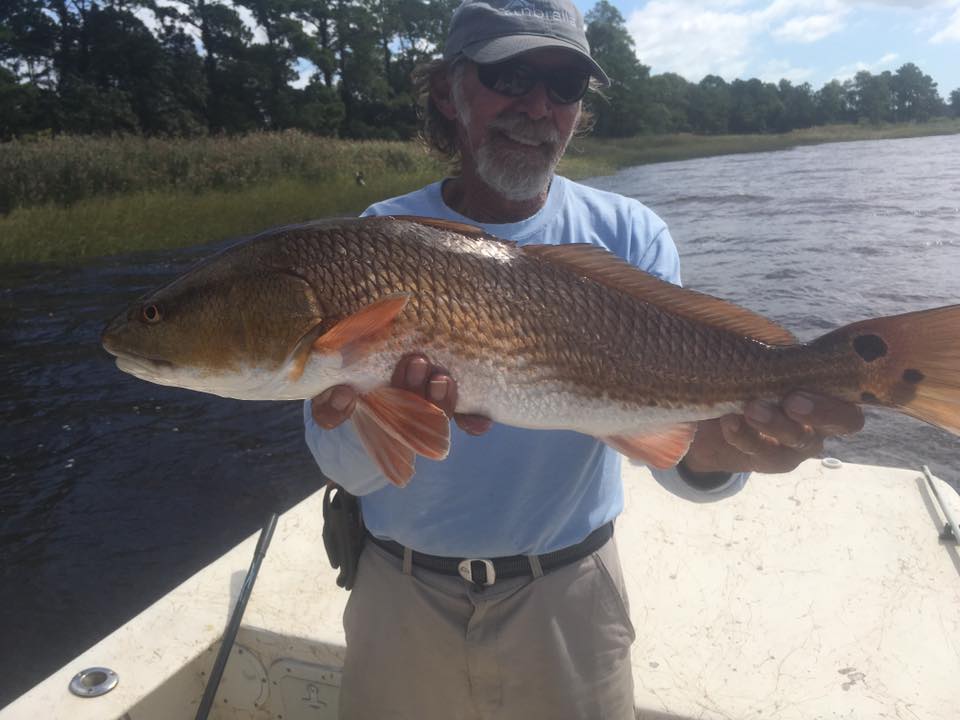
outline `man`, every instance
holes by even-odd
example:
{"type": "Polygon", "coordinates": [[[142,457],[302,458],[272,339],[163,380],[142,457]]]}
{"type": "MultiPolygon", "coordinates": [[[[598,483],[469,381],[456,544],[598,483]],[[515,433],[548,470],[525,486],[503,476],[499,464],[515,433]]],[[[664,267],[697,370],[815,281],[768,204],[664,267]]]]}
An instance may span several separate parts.
{"type": "MultiPolygon", "coordinates": [[[[611,523],[623,507],[619,455],[592,438],[574,433],[532,431],[492,424],[486,417],[455,415],[457,380],[423,356],[403,358],[391,382],[428,398],[456,420],[450,455],[443,463],[419,462],[414,480],[405,489],[392,488],[367,455],[348,422],[356,398],[349,386],[334,387],[305,405],[306,440],[324,474],[359,497],[370,536],[344,617],[347,648],[340,702],[342,718],[497,719],[633,718],[633,690],[629,652],[634,637],[611,523]]],[[[679,284],[677,252],[664,223],[638,201],[580,186],[553,173],[581,118],[581,100],[591,79],[607,85],[607,77],[590,55],[581,15],[568,0],[466,0],[453,16],[443,60],[431,65],[420,78],[427,97],[425,134],[432,145],[460,163],[457,175],[408,195],[375,204],[365,214],[425,215],[478,225],[495,235],[523,243],[589,242],[602,245],[646,271],[679,284]]],[[[796,392],[778,405],[752,402],[743,414],[702,423],[679,469],[654,473],[669,490],[697,501],[719,499],[739,490],[749,470],[786,471],[821,451],[823,436],[859,430],[863,419],[856,406],[796,392]]]]}

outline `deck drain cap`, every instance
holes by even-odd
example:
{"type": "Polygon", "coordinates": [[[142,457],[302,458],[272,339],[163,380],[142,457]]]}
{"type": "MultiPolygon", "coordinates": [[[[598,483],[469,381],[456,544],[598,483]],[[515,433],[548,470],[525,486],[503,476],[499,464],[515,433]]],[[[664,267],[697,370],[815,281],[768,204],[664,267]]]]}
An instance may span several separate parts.
{"type": "Polygon", "coordinates": [[[81,671],[73,677],[69,685],[69,690],[75,695],[82,697],[96,697],[104,695],[118,685],[119,677],[113,670],[103,667],[91,667],[81,671]]]}
{"type": "Polygon", "coordinates": [[[842,467],[842,463],[839,459],[831,457],[827,457],[822,459],[822,465],[827,468],[832,469],[837,469],[842,467]]]}

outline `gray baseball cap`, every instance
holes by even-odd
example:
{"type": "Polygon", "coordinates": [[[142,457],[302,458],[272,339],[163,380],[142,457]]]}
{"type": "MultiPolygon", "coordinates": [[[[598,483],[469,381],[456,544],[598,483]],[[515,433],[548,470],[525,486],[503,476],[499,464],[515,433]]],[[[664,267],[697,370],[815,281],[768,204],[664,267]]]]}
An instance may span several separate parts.
{"type": "Polygon", "coordinates": [[[443,57],[448,60],[461,53],[479,64],[496,63],[534,49],[553,47],[568,49],[579,55],[590,72],[602,85],[609,86],[610,80],[598,63],[591,57],[582,15],[570,0],[465,0],[453,14],[443,57]]]}

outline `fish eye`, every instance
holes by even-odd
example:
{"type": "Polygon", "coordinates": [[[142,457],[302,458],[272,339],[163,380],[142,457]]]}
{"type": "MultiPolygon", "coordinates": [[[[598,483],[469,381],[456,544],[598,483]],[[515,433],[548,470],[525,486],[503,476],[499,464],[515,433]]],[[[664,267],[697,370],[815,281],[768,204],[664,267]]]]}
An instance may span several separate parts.
{"type": "Polygon", "coordinates": [[[162,314],[159,306],[155,304],[146,304],[141,309],[141,320],[149,324],[158,323],[162,318],[162,314]]]}

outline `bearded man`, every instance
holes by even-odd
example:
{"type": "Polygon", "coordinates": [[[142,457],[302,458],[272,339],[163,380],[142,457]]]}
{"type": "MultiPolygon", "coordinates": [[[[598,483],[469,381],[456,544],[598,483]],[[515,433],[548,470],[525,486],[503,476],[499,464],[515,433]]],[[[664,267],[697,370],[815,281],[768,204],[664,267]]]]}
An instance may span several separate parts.
{"type": "MultiPolygon", "coordinates": [[[[347,647],[340,701],[342,719],[563,719],[634,718],[630,649],[634,634],[612,526],[623,505],[619,455],[595,439],[577,433],[534,431],[494,424],[484,417],[455,415],[457,380],[420,355],[403,358],[393,375],[393,384],[426,397],[456,420],[449,457],[443,463],[420,463],[414,482],[402,490],[391,485],[368,456],[349,422],[357,396],[347,385],[332,388],[305,405],[306,439],[325,476],[360,498],[368,536],[344,618],[347,647]]],[[[419,215],[478,225],[489,233],[519,243],[594,243],[666,281],[680,283],[678,254],[664,222],[640,202],[571,182],[553,172],[583,117],[581,101],[591,84],[609,85],[608,77],[590,55],[580,12],[567,0],[466,0],[453,15],[443,59],[424,68],[417,77],[425,105],[424,135],[432,147],[455,162],[454,175],[413,193],[372,205],[366,215],[419,215]]],[[[779,404],[751,403],[744,414],[701,423],[690,449],[676,470],[654,472],[658,481],[673,492],[695,501],[718,500],[739,491],[750,470],[786,471],[820,452],[825,435],[857,431],[864,421],[857,406],[797,392],[779,404]]]]}

